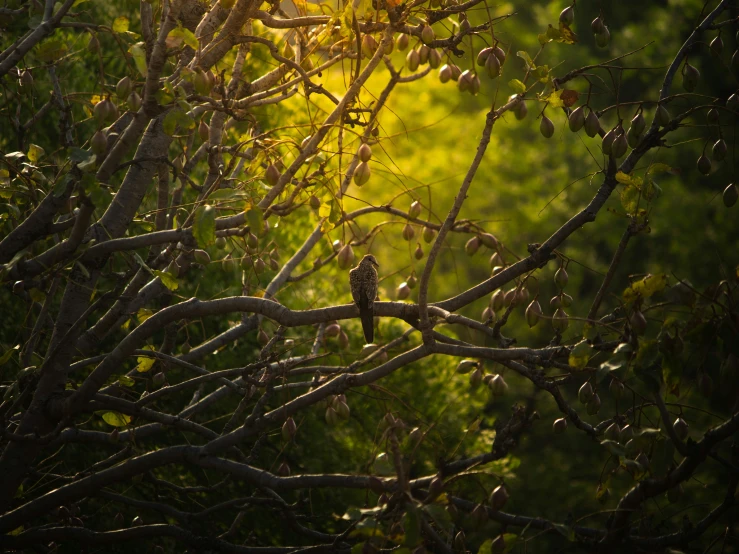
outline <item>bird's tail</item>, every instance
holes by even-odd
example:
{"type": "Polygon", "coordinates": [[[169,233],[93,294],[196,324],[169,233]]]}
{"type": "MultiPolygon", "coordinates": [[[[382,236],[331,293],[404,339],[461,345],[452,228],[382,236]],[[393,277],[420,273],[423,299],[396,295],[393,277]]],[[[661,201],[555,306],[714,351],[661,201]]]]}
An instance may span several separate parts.
{"type": "Polygon", "coordinates": [[[365,339],[366,343],[369,344],[373,343],[374,333],[374,323],[373,310],[365,309],[361,311],[360,316],[365,339]]]}

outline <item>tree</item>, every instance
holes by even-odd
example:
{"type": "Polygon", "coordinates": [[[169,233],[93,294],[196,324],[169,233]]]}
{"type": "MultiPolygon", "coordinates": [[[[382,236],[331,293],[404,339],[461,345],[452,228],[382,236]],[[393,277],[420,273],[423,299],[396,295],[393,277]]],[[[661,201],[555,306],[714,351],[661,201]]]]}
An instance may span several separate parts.
{"type": "MultiPolygon", "coordinates": [[[[736,548],[736,497],[739,460],[737,219],[727,215],[738,197],[731,182],[738,96],[739,51],[730,52],[737,21],[727,0],[689,7],[696,21],[683,37],[677,23],[665,30],[665,42],[630,50],[608,48],[618,29],[602,12],[567,5],[542,34],[527,5],[501,14],[480,0],[448,2],[259,3],[241,0],[205,4],[188,0],[99,7],[75,0],[40,6],[17,1],[2,9],[3,149],[0,261],[5,320],[0,324],[3,387],[0,522],[5,549],[62,551],[106,545],[126,551],[135,543],[174,551],[285,552],[436,552],[552,550],[570,542],[595,551],[689,549],[736,548]],[[496,133],[510,138],[530,111],[542,137],[515,140],[517,171],[539,178],[559,168],[567,183],[586,174],[592,185],[549,232],[526,221],[530,242],[502,240],[487,211],[464,218],[489,188],[488,147],[496,133]],[[426,110],[421,90],[452,90],[469,114],[483,100],[487,114],[464,121],[468,138],[456,148],[467,164],[448,194],[404,174],[396,163],[404,148],[390,131],[394,99],[426,110]],[[358,308],[349,301],[348,273],[362,251],[380,259],[381,295],[374,305],[377,344],[363,345],[358,308]],[[708,224],[721,264],[707,263],[695,214],[673,214],[658,182],[693,182],[702,173],[700,193],[714,214],[708,224]],[[639,263],[660,210],[686,225],[694,240],[649,274],[639,263]],[[562,148],[576,159],[561,166],[525,164],[526,155],[562,148]],[[600,255],[609,259],[605,273],[579,271],[600,255]],[[466,285],[446,297],[453,273],[466,285]],[[700,149],[695,169],[678,171],[700,149]],[[475,260],[489,253],[492,275],[475,260]]],[[[418,165],[446,163],[416,143],[410,150],[418,165]]],[[[503,215],[521,219],[527,211],[509,207],[503,215]]],[[[452,121],[435,126],[455,137],[452,121]]]]}

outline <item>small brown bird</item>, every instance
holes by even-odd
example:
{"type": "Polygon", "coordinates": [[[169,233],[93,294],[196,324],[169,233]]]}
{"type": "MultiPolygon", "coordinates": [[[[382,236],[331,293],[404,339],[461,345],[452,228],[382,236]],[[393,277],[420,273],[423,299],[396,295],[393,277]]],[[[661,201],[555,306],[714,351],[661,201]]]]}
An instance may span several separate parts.
{"type": "Polygon", "coordinates": [[[380,266],[373,255],[369,254],[364,256],[357,266],[349,272],[351,292],[354,302],[359,309],[365,339],[368,344],[373,342],[374,333],[373,310],[373,305],[377,294],[378,280],[378,274],[375,268],[380,266]]]}

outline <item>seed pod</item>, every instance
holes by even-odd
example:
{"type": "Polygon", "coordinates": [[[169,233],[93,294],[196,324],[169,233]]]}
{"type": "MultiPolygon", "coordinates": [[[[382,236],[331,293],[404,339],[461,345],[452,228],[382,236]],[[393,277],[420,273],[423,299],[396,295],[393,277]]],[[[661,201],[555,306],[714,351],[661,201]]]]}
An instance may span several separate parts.
{"type": "Polygon", "coordinates": [[[504,307],[508,307],[515,304],[514,302],[517,298],[516,289],[512,288],[505,292],[503,299],[504,307]]]}
{"type": "Polygon", "coordinates": [[[429,56],[431,49],[423,43],[418,50],[419,56],[419,64],[422,65],[426,64],[428,62],[429,56]]]}
{"type": "Polygon", "coordinates": [[[350,409],[348,405],[345,401],[342,400],[335,403],[335,409],[338,415],[341,419],[348,420],[350,416],[350,409]]]}
{"type": "Polygon", "coordinates": [[[281,430],[282,438],[287,442],[293,439],[297,431],[297,427],[293,417],[289,417],[283,424],[281,430]]]}
{"type": "Polygon", "coordinates": [[[693,92],[695,89],[700,78],[700,73],[697,68],[691,65],[686,61],[683,69],[682,76],[683,80],[682,84],[684,89],[688,92],[693,92]]]}
{"type": "Polygon", "coordinates": [[[143,520],[140,516],[136,516],[132,519],[131,526],[139,526],[144,524],[143,520]]]}
{"type": "Polygon", "coordinates": [[[99,126],[102,126],[106,123],[114,121],[118,116],[118,111],[116,106],[107,98],[94,105],[93,114],[95,119],[99,126]]]}
{"type": "Polygon", "coordinates": [[[710,174],[712,167],[711,161],[705,154],[701,154],[697,162],[697,166],[698,170],[701,174],[706,175],[710,174]]]}
{"type": "Polygon", "coordinates": [[[728,149],[725,141],[720,138],[713,144],[712,151],[713,159],[717,161],[723,161],[727,155],[728,149]]]}
{"type": "Polygon", "coordinates": [[[659,104],[656,110],[655,117],[657,124],[663,127],[669,124],[671,120],[671,116],[665,105],[659,104]]]}
{"type": "Polygon", "coordinates": [[[561,295],[557,295],[551,298],[549,303],[550,307],[551,308],[555,310],[562,307],[562,300],[561,295]]]}
{"type": "Polygon", "coordinates": [[[362,55],[367,58],[371,58],[377,49],[378,45],[377,41],[373,36],[369,34],[365,34],[362,38],[361,47],[362,55]]]}
{"type": "Polygon", "coordinates": [[[291,473],[290,467],[287,463],[283,461],[278,467],[276,471],[276,475],[283,477],[288,477],[291,473]]]}
{"type": "Polygon", "coordinates": [[[421,39],[424,44],[427,45],[431,43],[435,40],[435,34],[433,30],[430,25],[424,25],[424,26],[421,32],[421,39]]]}
{"type": "Polygon", "coordinates": [[[253,265],[255,273],[258,275],[262,274],[265,270],[266,269],[266,265],[264,261],[260,258],[258,256],[254,261],[253,265]]]}
{"type": "Polygon", "coordinates": [[[494,311],[489,307],[485,307],[481,315],[480,321],[484,323],[495,322],[497,318],[494,311]]]}
{"type": "Polygon", "coordinates": [[[729,208],[734,206],[736,204],[739,197],[739,190],[736,184],[730,184],[724,189],[722,197],[724,205],[729,208]]]}
{"type": "Polygon", "coordinates": [[[219,249],[224,249],[226,246],[227,242],[225,238],[226,237],[217,237],[215,243],[216,247],[219,249]]]}
{"type": "Polygon", "coordinates": [[[350,342],[348,337],[344,330],[342,329],[339,334],[338,339],[340,349],[344,350],[349,347],[350,342]]]}
{"type": "Polygon", "coordinates": [[[483,233],[478,236],[484,246],[489,249],[496,249],[499,245],[497,238],[493,235],[489,233],[483,233]]]}
{"type": "Polygon", "coordinates": [[[398,300],[405,300],[410,296],[411,290],[407,283],[408,282],[402,282],[398,287],[396,292],[396,296],[398,300]]]}
{"type": "Polygon", "coordinates": [[[726,107],[730,110],[735,112],[739,110],[739,93],[734,93],[727,98],[726,107]]]}
{"type": "Polygon", "coordinates": [[[482,382],[483,376],[482,369],[478,368],[471,373],[469,378],[469,382],[472,388],[478,388],[482,382]]]}
{"type": "Polygon", "coordinates": [[[613,422],[605,431],[604,436],[605,439],[610,440],[617,442],[619,439],[621,429],[618,423],[613,422]]]}
{"type": "Polygon", "coordinates": [[[428,54],[427,61],[430,67],[434,69],[438,68],[440,66],[442,59],[441,55],[436,49],[430,48],[428,54]]]}
{"type": "Polygon", "coordinates": [[[566,418],[559,418],[554,421],[552,427],[552,431],[556,434],[561,434],[565,432],[568,426],[566,418]]]}
{"type": "Polygon", "coordinates": [[[405,224],[402,231],[402,236],[404,240],[408,241],[412,240],[415,235],[415,232],[413,228],[410,224],[405,224]]]}
{"type": "Polygon", "coordinates": [[[631,441],[634,435],[634,429],[628,424],[622,428],[619,437],[619,443],[626,444],[631,441]]]}
{"type": "Polygon", "coordinates": [[[578,392],[578,397],[579,401],[583,404],[587,404],[593,396],[594,392],[592,386],[589,382],[585,382],[580,388],[578,392]]]}
{"type": "Polygon", "coordinates": [[[509,388],[503,377],[499,374],[497,374],[489,381],[488,385],[494,397],[502,396],[506,394],[509,388]]]}
{"type": "Polygon", "coordinates": [[[611,149],[611,153],[615,158],[619,158],[623,157],[627,150],[628,146],[625,135],[620,133],[613,141],[611,149]]]}
{"type": "Polygon", "coordinates": [[[418,69],[420,62],[420,57],[418,51],[414,49],[409,51],[406,57],[406,65],[409,71],[414,72],[418,69]]]}
{"type": "Polygon", "coordinates": [[[397,47],[399,51],[404,51],[408,48],[410,40],[408,35],[403,33],[404,34],[400,34],[396,40],[396,47],[397,47]]]}
{"type": "Polygon", "coordinates": [[[600,34],[604,32],[605,26],[602,18],[598,15],[591,23],[591,29],[594,34],[600,34]]]}
{"type": "Polygon", "coordinates": [[[209,127],[202,119],[198,126],[198,134],[202,142],[208,142],[209,138],[209,127]]]}
{"type": "Polygon", "coordinates": [[[595,34],[595,39],[596,45],[600,48],[605,48],[609,45],[611,37],[608,27],[604,25],[603,32],[595,34]]]}
{"type": "Polygon", "coordinates": [[[119,80],[116,86],[116,93],[118,97],[121,101],[125,100],[131,92],[132,88],[132,84],[130,78],[126,76],[119,80]]]}
{"type": "Polygon", "coordinates": [[[495,511],[500,511],[505,505],[510,496],[506,488],[502,485],[498,485],[492,492],[489,499],[489,503],[491,508],[495,511]]]}
{"type": "Polygon", "coordinates": [[[593,138],[597,135],[600,130],[600,123],[598,118],[594,111],[590,110],[589,115],[585,118],[584,129],[586,133],[589,137],[593,138]]]}
{"type": "Polygon", "coordinates": [[[649,459],[646,455],[645,453],[641,452],[635,459],[636,462],[641,466],[644,471],[648,470],[650,465],[649,459]]]}
{"type": "Polygon", "coordinates": [[[488,520],[488,516],[485,508],[482,504],[478,504],[472,511],[470,514],[470,526],[474,529],[478,529],[486,524],[488,520]]]}
{"type": "Polygon", "coordinates": [[[568,275],[564,267],[561,267],[555,272],[554,279],[555,284],[561,289],[564,289],[568,282],[568,275]]]}
{"type": "Polygon", "coordinates": [[[385,45],[383,49],[384,54],[389,56],[393,51],[394,49],[394,44],[391,40],[385,44],[385,45]]]}
{"type": "Polygon", "coordinates": [[[724,47],[723,41],[719,35],[712,40],[709,46],[711,52],[714,56],[718,57],[722,54],[724,47]]]}
{"type": "Polygon", "coordinates": [[[410,289],[414,289],[417,284],[417,280],[416,275],[412,274],[407,278],[406,282],[408,285],[410,289]]]}
{"type": "Polygon", "coordinates": [[[257,249],[258,247],[258,238],[254,233],[250,232],[247,235],[246,240],[248,248],[253,249],[257,249]]]}
{"type": "Polygon", "coordinates": [[[463,552],[467,551],[465,543],[465,535],[463,530],[460,530],[454,538],[454,549],[463,552]]]}
{"type": "Polygon", "coordinates": [[[91,36],[88,42],[87,47],[88,51],[93,54],[96,54],[100,49],[100,44],[98,39],[95,34],[91,34],[91,36]]]}
{"type": "Polygon", "coordinates": [[[641,141],[642,135],[638,134],[634,132],[633,128],[629,128],[626,134],[627,145],[632,148],[636,148],[641,141]]]}
{"type": "Polygon", "coordinates": [[[461,69],[456,65],[454,64],[450,64],[450,66],[452,74],[452,80],[456,82],[458,81],[462,73],[461,69]]]}
{"type": "Polygon", "coordinates": [[[370,167],[367,162],[360,162],[355,169],[353,176],[354,183],[359,187],[363,186],[369,180],[371,173],[370,167]]]}
{"type": "Polygon", "coordinates": [[[202,265],[208,265],[211,260],[210,256],[206,250],[195,249],[193,255],[194,253],[194,260],[198,263],[202,265]]]}
{"type": "Polygon", "coordinates": [[[424,254],[424,252],[422,248],[420,243],[417,243],[417,247],[414,251],[414,255],[415,259],[419,260],[423,258],[424,254]]]}
{"type": "Polygon", "coordinates": [[[606,133],[602,140],[602,146],[601,144],[602,152],[606,155],[612,155],[612,145],[617,135],[615,129],[613,129],[606,133]]]}
{"type": "Polygon", "coordinates": [[[525,119],[528,113],[528,109],[525,102],[522,100],[514,107],[514,114],[517,120],[521,120],[525,119]]]}
{"type": "Polygon", "coordinates": [[[488,57],[485,63],[485,69],[489,78],[493,79],[497,78],[500,74],[500,63],[498,59],[495,55],[491,54],[488,57]]]}
{"type": "Polygon", "coordinates": [[[338,265],[340,269],[345,270],[352,266],[355,258],[353,250],[350,244],[347,244],[342,247],[337,256],[338,265]]]}
{"type": "Polygon", "coordinates": [[[493,53],[498,59],[500,65],[502,66],[505,62],[506,58],[506,54],[504,50],[499,46],[495,46],[493,49],[493,53]]]}
{"type": "Polygon", "coordinates": [[[361,162],[367,162],[371,159],[372,153],[372,149],[367,143],[363,143],[359,148],[357,153],[359,158],[361,162]]]}
{"type": "Polygon", "coordinates": [[[592,396],[592,397],[588,402],[586,406],[586,410],[589,415],[593,415],[597,414],[600,409],[601,405],[601,401],[597,393],[592,396]]]}
{"type": "Polygon", "coordinates": [[[574,10],[573,6],[568,6],[561,11],[559,17],[559,21],[565,25],[569,26],[573,23],[574,19],[574,10]]]}
{"type": "Polygon", "coordinates": [[[450,81],[452,77],[452,69],[448,64],[444,64],[439,70],[439,79],[441,83],[446,83],[450,81]]]}
{"type": "Polygon", "coordinates": [[[493,47],[486,47],[481,50],[478,54],[476,60],[476,64],[481,67],[484,67],[490,55],[493,55],[493,47]]]}
{"type": "Polygon", "coordinates": [[[503,291],[499,289],[491,296],[490,307],[496,312],[501,310],[504,306],[504,295],[503,291]]]}
{"type": "Polygon", "coordinates": [[[479,363],[475,360],[467,359],[463,359],[465,360],[460,361],[456,369],[456,373],[461,374],[466,374],[470,372],[479,366],[479,363]]]}
{"type": "Polygon", "coordinates": [[[629,322],[632,329],[637,335],[643,335],[646,329],[647,325],[647,321],[642,312],[636,309],[629,318],[629,322]]]}
{"type": "Polygon", "coordinates": [[[263,329],[260,329],[257,337],[258,341],[261,346],[266,346],[269,341],[269,337],[263,329]]]}
{"type": "Polygon", "coordinates": [[[94,154],[98,156],[104,153],[107,149],[107,139],[104,133],[99,129],[93,136],[90,141],[91,150],[94,154]]]}
{"type": "MultiPolygon", "coordinates": [[[[281,176],[281,174],[279,170],[275,164],[270,164],[267,168],[265,174],[265,179],[270,186],[275,186],[279,180],[281,176]]],[[[201,121],[201,125],[203,124],[201,121]]]]}
{"type": "Polygon", "coordinates": [[[457,87],[460,92],[466,92],[470,89],[471,85],[472,78],[472,74],[469,70],[465,70],[465,71],[461,73],[457,81],[457,87]]]}
{"type": "Polygon", "coordinates": [[[339,415],[333,407],[329,406],[325,412],[325,419],[326,423],[330,426],[334,426],[339,423],[339,415]]]}
{"type": "Polygon", "coordinates": [[[551,138],[553,135],[555,130],[553,122],[547,117],[543,114],[540,124],[540,131],[542,135],[546,138],[551,138]]]}
{"type": "Polygon", "coordinates": [[[413,201],[415,202],[412,202],[409,208],[409,216],[412,218],[416,218],[421,214],[422,208],[421,203],[417,201],[413,201]]]}
{"type": "Polygon", "coordinates": [[[673,424],[673,428],[677,436],[683,441],[687,439],[689,432],[689,425],[681,418],[677,418],[673,424]]]}
{"type": "Polygon", "coordinates": [[[625,389],[623,383],[615,379],[612,379],[610,384],[609,389],[611,393],[617,400],[621,398],[625,389]]]}
{"type": "Polygon", "coordinates": [[[473,256],[479,249],[482,243],[478,236],[474,236],[467,241],[465,245],[465,251],[468,256],[473,256]]]}
{"type": "Polygon", "coordinates": [[[585,121],[584,111],[582,106],[581,106],[571,111],[569,115],[568,120],[569,127],[572,132],[576,132],[580,130],[584,125],[585,121]]]}
{"type": "Polygon", "coordinates": [[[641,111],[632,118],[631,123],[631,128],[636,135],[641,135],[646,128],[646,122],[644,117],[641,111]]]}
{"type": "Polygon", "coordinates": [[[525,314],[526,320],[530,328],[532,328],[537,325],[542,314],[542,310],[538,300],[534,299],[529,305],[526,310],[525,314]]]}
{"type": "Polygon", "coordinates": [[[715,108],[710,108],[706,116],[708,124],[714,125],[718,124],[720,120],[720,116],[718,110],[715,108]]]}
{"type": "Polygon", "coordinates": [[[428,227],[424,227],[423,234],[423,239],[426,243],[430,243],[435,239],[436,233],[432,228],[428,227]]]}
{"type": "Polygon", "coordinates": [[[469,91],[473,96],[478,94],[481,86],[481,83],[478,74],[473,74],[470,79],[469,91]]]}
{"type": "Polygon", "coordinates": [[[141,108],[142,104],[142,100],[139,94],[135,90],[127,97],[127,104],[130,111],[137,112],[141,108]]]}
{"type": "Polygon", "coordinates": [[[321,202],[319,198],[314,195],[311,195],[309,199],[309,204],[312,209],[317,210],[321,207],[321,202]]]}

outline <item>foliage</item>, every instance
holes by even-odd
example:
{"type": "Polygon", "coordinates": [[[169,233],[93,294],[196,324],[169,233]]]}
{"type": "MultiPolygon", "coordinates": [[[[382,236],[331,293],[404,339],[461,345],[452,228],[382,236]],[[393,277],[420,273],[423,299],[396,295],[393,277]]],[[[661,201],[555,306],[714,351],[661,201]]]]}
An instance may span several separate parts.
{"type": "Polygon", "coordinates": [[[727,0],[570,6],[544,2],[489,4],[480,0],[261,3],[252,0],[38,3],[10,0],[0,11],[3,130],[0,134],[0,301],[8,317],[0,321],[1,418],[0,544],[10,551],[132,550],[259,552],[392,552],[711,551],[736,552],[739,404],[739,235],[734,178],[739,66],[734,8],[727,0]],[[367,252],[380,262],[379,298],[374,305],[377,344],[365,346],[347,272],[367,252]]]}

